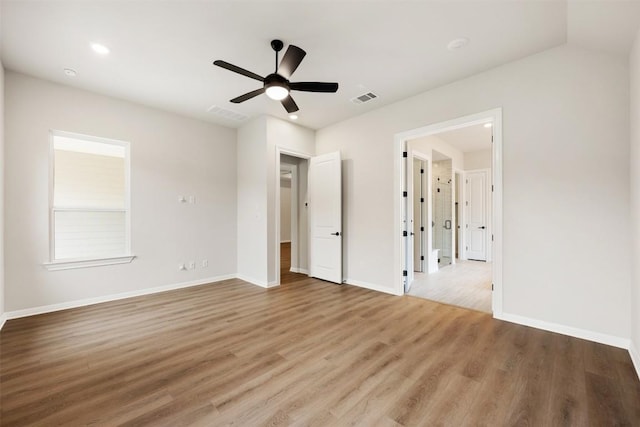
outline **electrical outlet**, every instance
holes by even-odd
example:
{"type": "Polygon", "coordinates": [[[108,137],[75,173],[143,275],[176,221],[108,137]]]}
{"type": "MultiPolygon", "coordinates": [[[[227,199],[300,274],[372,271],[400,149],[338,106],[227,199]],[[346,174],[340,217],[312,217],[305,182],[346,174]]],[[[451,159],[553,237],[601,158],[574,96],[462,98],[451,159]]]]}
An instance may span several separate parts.
{"type": "Polygon", "coordinates": [[[206,259],[205,258],[202,262],[202,266],[203,268],[208,267],[208,260],[206,259]]]}
{"type": "Polygon", "coordinates": [[[195,261],[190,261],[188,265],[188,268],[191,269],[195,269],[196,265],[195,261]]]}

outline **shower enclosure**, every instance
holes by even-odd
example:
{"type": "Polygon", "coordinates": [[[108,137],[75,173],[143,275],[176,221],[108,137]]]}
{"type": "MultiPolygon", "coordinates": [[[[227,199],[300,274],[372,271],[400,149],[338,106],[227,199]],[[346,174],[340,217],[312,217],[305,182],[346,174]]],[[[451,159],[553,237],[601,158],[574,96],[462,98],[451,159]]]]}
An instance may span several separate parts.
{"type": "Polygon", "coordinates": [[[432,223],[432,242],[434,251],[438,250],[438,267],[441,268],[451,264],[452,247],[453,239],[453,181],[452,160],[443,155],[434,155],[434,159],[432,171],[433,218],[432,223]]]}

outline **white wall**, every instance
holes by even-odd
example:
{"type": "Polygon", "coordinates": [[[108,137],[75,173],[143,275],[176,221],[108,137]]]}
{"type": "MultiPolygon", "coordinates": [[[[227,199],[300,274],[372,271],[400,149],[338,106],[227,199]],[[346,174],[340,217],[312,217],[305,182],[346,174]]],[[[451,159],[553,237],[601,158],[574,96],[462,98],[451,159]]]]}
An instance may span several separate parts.
{"type": "Polygon", "coordinates": [[[280,242],[291,242],[291,190],[292,192],[291,183],[292,185],[291,179],[281,178],[280,183],[280,215],[281,219],[280,224],[280,242]]]}
{"type": "Polygon", "coordinates": [[[6,310],[11,311],[129,292],[193,281],[201,281],[235,274],[236,258],[236,132],[230,129],[14,73],[7,71],[5,83],[6,106],[5,127],[6,181],[6,269],[6,310]],[[67,131],[127,141],[131,143],[131,231],[132,251],[138,257],[130,264],[48,272],[41,264],[49,259],[48,201],[49,197],[49,133],[50,129],[67,131]],[[195,270],[178,271],[178,264],[190,260],[198,262],[195,270]],[[178,195],[194,195],[196,204],[179,204],[178,195]],[[208,259],[209,267],[201,268],[202,259],[208,259]]]}
{"type": "Polygon", "coordinates": [[[464,170],[487,169],[492,169],[492,150],[490,149],[464,153],[464,170]]]}
{"type": "Polygon", "coordinates": [[[408,149],[422,154],[428,156],[433,160],[433,152],[434,150],[448,157],[452,160],[451,168],[462,170],[464,166],[464,153],[436,136],[433,135],[419,138],[408,141],[408,149]]]}
{"type": "Polygon", "coordinates": [[[242,126],[238,131],[237,150],[237,209],[238,215],[237,222],[237,271],[240,278],[261,286],[267,286],[267,185],[265,180],[267,175],[266,154],[266,117],[259,117],[242,126]]]}
{"type": "Polygon", "coordinates": [[[340,149],[347,169],[344,175],[345,273],[352,280],[394,292],[394,234],[398,228],[394,222],[394,134],[499,107],[503,108],[504,174],[503,309],[505,314],[627,339],[630,333],[629,294],[630,290],[629,223],[629,175],[628,156],[629,120],[628,67],[623,60],[565,45],[523,59],[364,114],[317,131],[317,154],[340,149]]]}
{"type": "Polygon", "coordinates": [[[631,321],[632,329],[631,333],[632,351],[637,372],[640,377],[640,30],[638,31],[630,57],[630,95],[631,99],[630,106],[631,148],[631,218],[632,222],[631,226],[633,243],[632,257],[633,279],[631,291],[631,321]]]}
{"type": "Polygon", "coordinates": [[[5,226],[4,215],[4,178],[5,172],[4,151],[4,137],[5,133],[4,126],[4,70],[1,60],[0,62],[0,327],[1,329],[4,323],[5,303],[5,278],[4,255],[4,230],[5,226]]]}

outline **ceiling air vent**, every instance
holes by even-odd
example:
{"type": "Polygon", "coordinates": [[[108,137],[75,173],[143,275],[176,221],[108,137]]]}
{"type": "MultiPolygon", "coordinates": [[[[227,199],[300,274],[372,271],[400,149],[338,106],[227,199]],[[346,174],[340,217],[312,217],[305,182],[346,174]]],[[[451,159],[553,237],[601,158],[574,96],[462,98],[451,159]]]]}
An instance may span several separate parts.
{"type": "Polygon", "coordinates": [[[355,104],[360,104],[365,103],[374,99],[378,97],[377,95],[371,92],[369,92],[353,98],[350,100],[355,104]]]}
{"type": "Polygon", "coordinates": [[[240,121],[247,120],[248,116],[242,114],[231,110],[226,109],[213,105],[207,109],[207,111],[227,120],[240,121]]]}

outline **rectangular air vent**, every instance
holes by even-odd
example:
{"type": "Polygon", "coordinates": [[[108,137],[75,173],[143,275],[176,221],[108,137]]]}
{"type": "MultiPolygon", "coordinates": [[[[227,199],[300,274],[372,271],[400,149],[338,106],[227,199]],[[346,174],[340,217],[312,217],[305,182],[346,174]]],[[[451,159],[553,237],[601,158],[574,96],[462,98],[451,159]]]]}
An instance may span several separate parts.
{"type": "Polygon", "coordinates": [[[226,109],[213,105],[207,109],[207,111],[227,120],[241,121],[245,120],[249,117],[243,114],[230,110],[226,109]]]}
{"type": "Polygon", "coordinates": [[[365,103],[374,99],[378,97],[377,95],[371,92],[369,92],[353,98],[352,97],[351,101],[356,104],[360,104],[365,103]]]}

